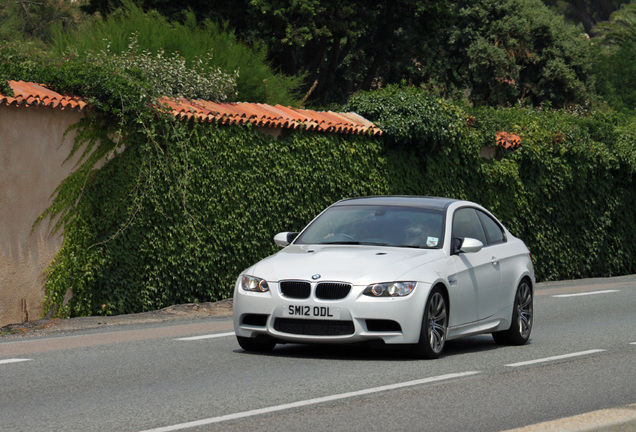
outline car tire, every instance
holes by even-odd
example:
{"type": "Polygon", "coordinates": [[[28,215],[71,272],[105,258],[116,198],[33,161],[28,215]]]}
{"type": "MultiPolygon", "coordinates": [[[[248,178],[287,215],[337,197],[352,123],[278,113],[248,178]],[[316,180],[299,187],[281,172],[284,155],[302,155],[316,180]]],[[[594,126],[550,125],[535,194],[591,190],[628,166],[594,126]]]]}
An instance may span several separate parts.
{"type": "Polygon", "coordinates": [[[439,357],[443,350],[445,344],[448,325],[448,307],[446,299],[440,288],[434,288],[429,295],[425,308],[422,323],[419,341],[412,349],[413,353],[417,358],[434,359],[439,357]]]}
{"type": "Polygon", "coordinates": [[[496,343],[502,345],[524,345],[529,339],[533,323],[533,291],[530,283],[526,278],[520,282],[516,292],[512,314],[511,326],[508,330],[492,333],[493,338],[496,343]]]}
{"type": "Polygon", "coordinates": [[[267,352],[273,350],[276,344],[275,340],[268,338],[252,338],[237,336],[237,340],[241,348],[246,351],[255,352],[267,352]]]}

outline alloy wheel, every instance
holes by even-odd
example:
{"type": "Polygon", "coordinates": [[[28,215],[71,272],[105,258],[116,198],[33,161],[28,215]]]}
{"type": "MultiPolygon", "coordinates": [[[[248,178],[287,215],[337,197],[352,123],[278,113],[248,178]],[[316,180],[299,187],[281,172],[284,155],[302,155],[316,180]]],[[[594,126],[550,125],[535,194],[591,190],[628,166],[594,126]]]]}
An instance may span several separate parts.
{"type": "Polygon", "coordinates": [[[444,346],[446,337],[447,321],[446,307],[444,298],[440,292],[435,292],[430,299],[428,306],[428,321],[427,330],[429,343],[431,350],[435,353],[440,353],[444,346]]]}
{"type": "Polygon", "coordinates": [[[528,338],[532,328],[533,314],[532,290],[527,282],[523,282],[518,288],[516,301],[517,309],[517,323],[519,334],[524,340],[528,338]]]}

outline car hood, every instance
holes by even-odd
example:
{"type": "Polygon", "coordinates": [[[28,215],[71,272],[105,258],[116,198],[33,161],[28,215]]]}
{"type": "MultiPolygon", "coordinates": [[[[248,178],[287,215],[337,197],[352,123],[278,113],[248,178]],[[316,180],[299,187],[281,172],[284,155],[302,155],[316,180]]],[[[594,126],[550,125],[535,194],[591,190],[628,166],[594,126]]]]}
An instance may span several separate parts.
{"type": "Polygon", "coordinates": [[[416,280],[423,281],[424,273],[422,267],[445,257],[444,251],[439,249],[425,249],[367,246],[324,245],[291,245],[251,267],[244,272],[273,282],[290,279],[311,281],[313,275],[320,275],[319,281],[334,281],[349,282],[355,285],[365,285],[373,283],[406,280],[416,280]]]}

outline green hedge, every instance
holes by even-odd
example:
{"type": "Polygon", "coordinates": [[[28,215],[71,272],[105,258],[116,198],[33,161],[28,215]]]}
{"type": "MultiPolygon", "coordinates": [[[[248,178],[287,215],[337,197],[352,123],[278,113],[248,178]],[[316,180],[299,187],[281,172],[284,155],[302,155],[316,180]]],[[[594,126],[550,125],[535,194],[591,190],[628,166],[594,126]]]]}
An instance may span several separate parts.
{"type": "Polygon", "coordinates": [[[299,230],[325,207],[339,198],[372,194],[405,194],[446,196],[477,201],[491,209],[533,252],[538,280],[551,280],[636,273],[636,184],[636,128],[634,118],[599,113],[550,111],[523,108],[493,109],[469,109],[437,99],[415,89],[390,88],[382,91],[357,94],[344,109],[355,111],[373,121],[386,131],[385,139],[355,136],[286,131],[276,140],[249,126],[223,126],[189,123],[162,130],[163,121],[155,123],[154,140],[145,141],[146,134],[129,133],[126,149],[92,174],[74,214],[65,227],[63,246],[48,273],[46,307],[63,316],[128,313],[155,309],[177,303],[217,300],[231,296],[234,280],[241,270],[275,251],[272,235],[284,230],[299,230]],[[482,147],[494,147],[496,131],[513,132],[522,138],[518,150],[500,151],[495,159],[481,158],[482,147]],[[73,288],[73,298],[63,307],[66,289],[73,288]]]}
{"type": "Polygon", "coordinates": [[[521,147],[500,161],[483,162],[481,167],[489,189],[483,199],[517,230],[517,234],[529,244],[535,255],[538,276],[542,281],[586,277],[609,276],[636,272],[636,248],[632,240],[636,233],[636,193],[634,156],[636,152],[634,130],[629,130],[631,120],[597,113],[580,116],[561,112],[543,112],[527,110],[480,111],[484,123],[494,124],[488,114],[495,117],[505,129],[518,133],[522,139],[521,147]]]}
{"type": "Polygon", "coordinates": [[[288,132],[276,140],[249,126],[217,126],[189,123],[189,145],[168,145],[157,167],[157,155],[149,157],[147,145],[132,145],[95,174],[94,179],[86,189],[77,215],[65,228],[64,244],[48,274],[46,305],[60,315],[118,314],[151,310],[179,303],[217,300],[231,297],[235,279],[243,269],[276,250],[273,240],[275,232],[299,230],[324,208],[335,200],[353,195],[384,194],[389,192],[385,177],[385,164],[381,162],[382,145],[379,141],[364,137],[303,132],[288,132]],[[72,287],[73,296],[67,306],[61,307],[67,287],[72,287]]]}

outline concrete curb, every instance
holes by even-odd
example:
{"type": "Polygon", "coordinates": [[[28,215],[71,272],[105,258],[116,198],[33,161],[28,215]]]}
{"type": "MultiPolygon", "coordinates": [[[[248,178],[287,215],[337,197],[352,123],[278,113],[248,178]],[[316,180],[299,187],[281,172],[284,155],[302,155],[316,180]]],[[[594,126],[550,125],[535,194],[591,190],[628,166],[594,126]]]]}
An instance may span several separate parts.
{"type": "Polygon", "coordinates": [[[636,431],[636,404],[632,404],[627,406],[595,411],[571,417],[545,422],[505,431],[506,432],[631,432],[636,431]]]}

